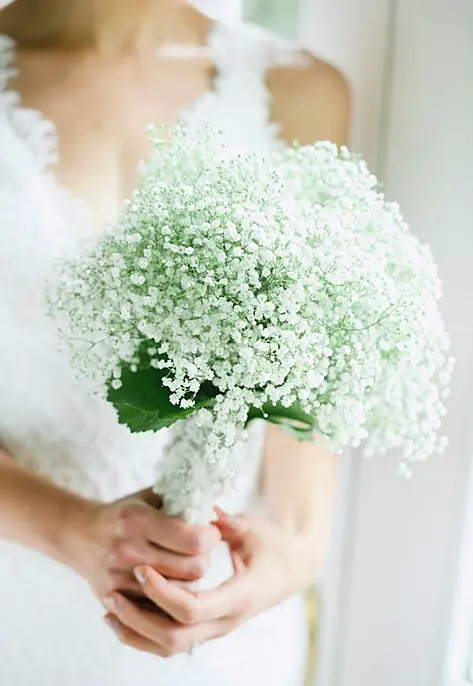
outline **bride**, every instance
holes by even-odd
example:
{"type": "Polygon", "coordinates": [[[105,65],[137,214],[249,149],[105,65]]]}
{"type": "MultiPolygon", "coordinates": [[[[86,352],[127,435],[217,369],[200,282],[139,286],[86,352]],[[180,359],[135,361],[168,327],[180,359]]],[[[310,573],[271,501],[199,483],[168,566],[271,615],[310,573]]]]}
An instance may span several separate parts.
{"type": "Polygon", "coordinates": [[[0,484],[0,679],[7,686],[134,686],[138,683],[168,686],[301,686],[306,647],[303,593],[319,574],[327,547],[337,460],[314,445],[298,443],[272,426],[254,441],[254,467],[231,501],[223,502],[216,525],[200,528],[166,517],[148,488],[166,433],[130,435],[106,403],[87,396],[56,351],[55,333],[43,306],[44,279],[49,266],[60,255],[73,249],[76,232],[97,231],[117,218],[123,201],[137,184],[137,164],[147,153],[146,124],[153,119],[167,125],[181,118],[191,127],[207,121],[222,129],[230,150],[265,152],[295,138],[304,143],[327,138],[341,144],[346,138],[348,97],[344,80],[335,69],[251,27],[220,25],[181,0],[15,0],[0,12],[0,484]],[[184,582],[201,579],[213,588],[206,572],[222,564],[215,554],[223,537],[232,552],[235,573],[230,581],[213,590],[190,593],[184,582]]]}

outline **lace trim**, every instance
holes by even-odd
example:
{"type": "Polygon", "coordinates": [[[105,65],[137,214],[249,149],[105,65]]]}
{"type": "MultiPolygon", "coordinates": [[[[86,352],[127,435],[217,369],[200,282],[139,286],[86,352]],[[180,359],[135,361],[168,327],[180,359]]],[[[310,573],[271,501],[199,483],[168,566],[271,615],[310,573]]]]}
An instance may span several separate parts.
{"type": "Polygon", "coordinates": [[[257,28],[247,24],[227,24],[215,21],[207,37],[207,46],[216,71],[212,89],[203,95],[189,108],[181,113],[180,118],[187,124],[194,128],[203,123],[214,123],[217,129],[223,128],[219,122],[224,122],[224,127],[231,130],[223,132],[226,139],[229,132],[233,135],[235,147],[240,146],[244,149],[253,146],[257,149],[276,150],[284,145],[281,135],[281,124],[270,121],[270,113],[272,96],[266,84],[266,71],[275,64],[277,52],[273,37],[257,28]]]}
{"type": "Polygon", "coordinates": [[[266,84],[266,74],[268,70],[274,63],[274,50],[266,35],[260,33],[252,27],[243,25],[240,29],[233,30],[222,24],[216,24],[216,29],[211,35],[209,44],[213,54],[214,62],[219,66],[220,72],[217,84],[217,91],[223,94],[232,95],[232,99],[241,98],[243,93],[251,94],[252,98],[249,104],[254,105],[254,110],[247,109],[253,117],[257,112],[257,106],[259,102],[261,135],[271,139],[267,142],[276,146],[282,142],[280,138],[281,124],[270,121],[270,111],[272,100],[272,96],[266,84]]]}
{"type": "Polygon", "coordinates": [[[31,156],[34,164],[39,174],[56,198],[63,217],[68,226],[71,240],[81,240],[94,234],[90,211],[84,201],[59,183],[56,176],[50,168],[59,162],[59,140],[56,126],[41,111],[23,106],[21,94],[10,86],[11,79],[17,76],[19,71],[15,63],[17,44],[15,40],[5,34],[0,34],[0,108],[4,111],[11,126],[31,156]]]}
{"type": "Polygon", "coordinates": [[[40,111],[24,107],[19,92],[8,87],[11,79],[18,75],[18,70],[15,63],[16,42],[8,36],[0,35],[0,101],[9,115],[11,122],[18,134],[31,152],[37,166],[41,169],[45,169],[49,166],[57,163],[59,158],[57,133],[56,128],[52,122],[44,117],[40,111]]]}
{"type": "MultiPolygon", "coordinates": [[[[211,88],[177,117],[193,127],[220,117],[225,125],[233,121],[235,130],[241,134],[235,137],[236,144],[249,137],[253,143],[265,141],[264,147],[275,149],[282,146],[280,123],[270,122],[271,94],[267,88],[265,75],[269,67],[281,63],[281,55],[296,55],[294,48],[274,39],[271,35],[251,25],[243,24],[237,26],[214,22],[207,38],[207,47],[216,69],[216,75],[211,88]],[[248,128],[243,125],[242,114],[248,114],[248,128]],[[248,136],[250,130],[253,136],[248,136]]],[[[0,101],[13,127],[30,152],[37,167],[54,180],[57,190],[85,210],[84,204],[70,192],[62,188],[48,168],[59,162],[59,141],[56,126],[41,111],[24,107],[20,93],[9,87],[12,78],[18,75],[18,69],[15,65],[16,41],[7,35],[0,34],[0,101]]]]}

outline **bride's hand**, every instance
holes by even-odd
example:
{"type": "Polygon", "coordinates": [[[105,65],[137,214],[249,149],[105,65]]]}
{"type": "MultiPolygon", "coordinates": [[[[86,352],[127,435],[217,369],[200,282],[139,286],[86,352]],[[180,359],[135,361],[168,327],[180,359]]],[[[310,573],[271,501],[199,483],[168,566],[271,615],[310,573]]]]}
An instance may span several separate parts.
{"type": "Polygon", "coordinates": [[[228,518],[221,510],[218,525],[230,548],[236,574],[216,590],[191,592],[167,581],[163,576],[148,566],[140,565],[136,571],[145,595],[157,606],[166,611],[170,618],[160,617],[131,603],[122,594],[114,593],[108,597],[109,614],[107,620],[122,642],[138,649],[167,657],[182,652],[189,652],[193,647],[229,633],[247,620],[292,595],[308,588],[315,581],[317,564],[313,551],[315,547],[309,536],[291,534],[264,519],[255,517],[228,518]]]}
{"type": "Polygon", "coordinates": [[[144,562],[165,577],[171,579],[193,581],[202,577],[208,568],[210,551],[222,538],[216,526],[203,527],[191,526],[178,519],[166,515],[158,509],[161,503],[158,496],[147,490],[110,504],[92,503],[74,526],[74,530],[71,534],[70,552],[71,566],[88,581],[94,592],[101,600],[112,591],[118,591],[129,598],[141,599],[145,596],[133,573],[133,567],[144,562]]]}

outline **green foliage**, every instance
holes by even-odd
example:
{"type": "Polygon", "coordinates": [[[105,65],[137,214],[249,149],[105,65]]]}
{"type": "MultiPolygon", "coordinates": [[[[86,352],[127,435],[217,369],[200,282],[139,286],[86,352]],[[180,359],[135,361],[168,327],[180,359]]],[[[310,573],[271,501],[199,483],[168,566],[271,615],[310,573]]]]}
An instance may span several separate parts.
{"type": "Polygon", "coordinates": [[[157,370],[144,362],[146,357],[142,356],[142,362],[137,371],[132,371],[129,365],[123,366],[121,379],[122,385],[117,389],[113,388],[111,382],[108,385],[108,399],[117,410],[120,423],[127,425],[132,432],[155,431],[171,426],[177,421],[190,415],[198,409],[212,406],[217,390],[210,384],[203,384],[195,398],[195,406],[185,409],[170,403],[170,389],[162,383],[169,370],[157,370]]]}
{"type": "Polygon", "coordinates": [[[245,0],[243,7],[244,18],[249,21],[259,24],[287,38],[295,38],[297,33],[298,0],[245,0]]]}
{"type": "MultiPolygon", "coordinates": [[[[170,402],[170,389],[162,383],[168,373],[167,369],[157,369],[150,366],[146,353],[142,353],[140,367],[134,372],[128,364],[123,366],[121,380],[122,385],[119,389],[113,388],[111,381],[108,385],[108,399],[117,410],[120,423],[127,425],[132,432],[155,431],[171,426],[176,422],[189,416],[200,408],[211,408],[218,393],[217,389],[210,383],[203,384],[195,398],[194,407],[184,409],[170,402]]],[[[275,405],[267,403],[260,409],[250,407],[248,417],[248,423],[254,419],[263,419],[271,423],[283,426],[299,440],[312,440],[315,424],[314,418],[304,412],[297,406],[288,408],[279,403],[275,405]]]]}
{"type": "Polygon", "coordinates": [[[264,419],[269,422],[283,427],[299,440],[313,440],[316,426],[314,417],[306,413],[297,405],[290,407],[285,407],[279,403],[274,405],[267,403],[260,409],[251,407],[249,411],[248,422],[256,418],[264,419]]]}

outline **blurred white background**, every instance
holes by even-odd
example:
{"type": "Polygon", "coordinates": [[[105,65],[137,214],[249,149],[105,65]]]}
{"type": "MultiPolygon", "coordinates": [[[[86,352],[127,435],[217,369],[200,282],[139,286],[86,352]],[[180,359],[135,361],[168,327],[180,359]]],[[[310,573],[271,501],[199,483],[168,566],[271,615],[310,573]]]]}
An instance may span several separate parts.
{"type": "MultiPolygon", "coordinates": [[[[448,454],[418,467],[410,483],[394,474],[394,461],[383,459],[366,462],[346,457],[338,524],[332,558],[322,586],[322,605],[316,686],[466,686],[473,683],[473,516],[468,516],[468,506],[473,507],[473,487],[470,476],[473,450],[473,1],[465,0],[244,0],[244,15],[302,43],[343,70],[351,82],[354,101],[351,147],[363,153],[385,184],[389,196],[400,203],[413,230],[431,243],[444,283],[443,311],[453,340],[457,366],[445,429],[451,441],[448,454]]],[[[239,2],[216,0],[215,7],[238,14],[239,2]]]]}

